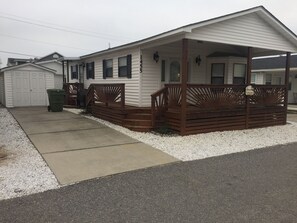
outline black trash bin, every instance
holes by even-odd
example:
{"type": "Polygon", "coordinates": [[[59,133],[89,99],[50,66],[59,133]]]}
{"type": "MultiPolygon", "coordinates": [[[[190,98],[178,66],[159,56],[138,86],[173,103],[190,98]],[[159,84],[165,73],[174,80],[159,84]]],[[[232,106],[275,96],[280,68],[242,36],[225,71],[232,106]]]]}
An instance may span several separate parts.
{"type": "Polygon", "coordinates": [[[65,91],[62,89],[49,89],[47,90],[49,101],[48,111],[56,112],[60,112],[63,111],[64,99],[65,95],[65,91]]]}

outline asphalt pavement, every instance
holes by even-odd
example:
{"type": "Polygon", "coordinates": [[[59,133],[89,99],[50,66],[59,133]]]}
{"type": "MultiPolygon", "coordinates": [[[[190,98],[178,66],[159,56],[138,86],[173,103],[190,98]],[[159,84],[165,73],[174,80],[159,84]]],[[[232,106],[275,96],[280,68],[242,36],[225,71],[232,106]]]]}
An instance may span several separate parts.
{"type": "Polygon", "coordinates": [[[297,222],[297,143],[286,145],[278,146],[195,161],[174,163],[90,180],[58,189],[24,197],[0,201],[0,222],[147,222],[267,222],[272,223],[277,222],[290,223],[297,222]]]}

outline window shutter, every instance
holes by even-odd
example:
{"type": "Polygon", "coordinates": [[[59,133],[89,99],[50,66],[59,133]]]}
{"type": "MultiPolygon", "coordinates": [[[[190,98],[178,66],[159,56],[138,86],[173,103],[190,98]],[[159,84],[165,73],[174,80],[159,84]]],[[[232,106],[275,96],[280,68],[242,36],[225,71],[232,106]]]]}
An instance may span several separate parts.
{"type": "Polygon", "coordinates": [[[95,79],[95,75],[94,62],[91,63],[92,69],[92,74],[91,74],[93,79],[95,79]]]}
{"type": "Polygon", "coordinates": [[[132,57],[130,53],[128,56],[127,54],[127,78],[132,78],[132,60],[131,62],[132,57]]]}
{"type": "Polygon", "coordinates": [[[86,78],[89,79],[89,63],[86,63],[86,78]]]}
{"type": "Polygon", "coordinates": [[[103,79],[106,79],[106,60],[103,60],[103,79]]]}
{"type": "Polygon", "coordinates": [[[69,67],[71,68],[71,79],[74,79],[73,74],[73,66],[69,67]]]}

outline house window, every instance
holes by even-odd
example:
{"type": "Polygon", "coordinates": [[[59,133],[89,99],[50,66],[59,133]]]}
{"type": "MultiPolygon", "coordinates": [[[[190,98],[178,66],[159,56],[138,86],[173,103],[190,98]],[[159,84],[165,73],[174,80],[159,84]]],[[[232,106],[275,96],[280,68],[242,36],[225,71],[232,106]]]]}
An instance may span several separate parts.
{"type": "Polygon", "coordinates": [[[78,65],[73,65],[75,66],[71,66],[71,79],[78,79],[78,65]]]}
{"type": "Polygon", "coordinates": [[[89,79],[94,79],[94,62],[90,62],[92,63],[86,63],[86,78],[89,79]]]}
{"type": "Polygon", "coordinates": [[[166,66],[165,68],[166,65],[165,60],[162,60],[161,71],[161,82],[165,82],[165,76],[166,66]]]}
{"type": "Polygon", "coordinates": [[[224,84],[224,78],[225,68],[225,64],[223,63],[213,63],[211,67],[211,84],[224,84]]]}
{"type": "Polygon", "coordinates": [[[103,78],[105,79],[107,77],[113,77],[113,60],[111,59],[107,60],[103,60],[103,78]]]}
{"type": "Polygon", "coordinates": [[[118,76],[120,77],[124,77],[131,78],[132,69],[131,68],[132,64],[131,63],[131,55],[126,55],[128,56],[118,58],[118,76]]]}
{"type": "Polygon", "coordinates": [[[234,64],[233,75],[233,84],[236,84],[241,85],[245,84],[246,70],[246,64],[234,64]]]}
{"type": "Polygon", "coordinates": [[[251,84],[256,84],[256,76],[257,74],[256,73],[252,73],[251,76],[251,84]]]}
{"type": "Polygon", "coordinates": [[[265,83],[267,85],[271,85],[272,83],[272,74],[266,74],[266,78],[265,83]]]}

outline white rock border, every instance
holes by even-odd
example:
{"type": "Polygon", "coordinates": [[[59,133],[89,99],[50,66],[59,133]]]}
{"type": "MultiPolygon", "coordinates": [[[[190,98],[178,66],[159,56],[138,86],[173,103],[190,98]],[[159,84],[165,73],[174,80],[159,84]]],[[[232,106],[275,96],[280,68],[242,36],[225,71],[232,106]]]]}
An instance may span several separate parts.
{"type": "Polygon", "coordinates": [[[2,146],[8,154],[7,159],[0,161],[0,200],[12,198],[45,191],[51,189],[55,189],[60,187],[56,178],[39,153],[29,140],[24,132],[16,121],[6,108],[0,108],[0,146],[2,146]]]}
{"type": "MultiPolygon", "coordinates": [[[[173,135],[175,136],[161,135],[150,133],[143,133],[132,131],[126,128],[116,125],[104,120],[90,116],[84,116],[112,128],[129,136],[142,142],[152,146],[183,161],[187,161],[200,159],[245,151],[276,145],[297,142],[297,123],[291,122],[285,125],[262,128],[243,130],[229,131],[215,132],[185,136],[173,135]]],[[[64,109],[66,110],[78,114],[84,110],[78,109],[64,109]]]]}

